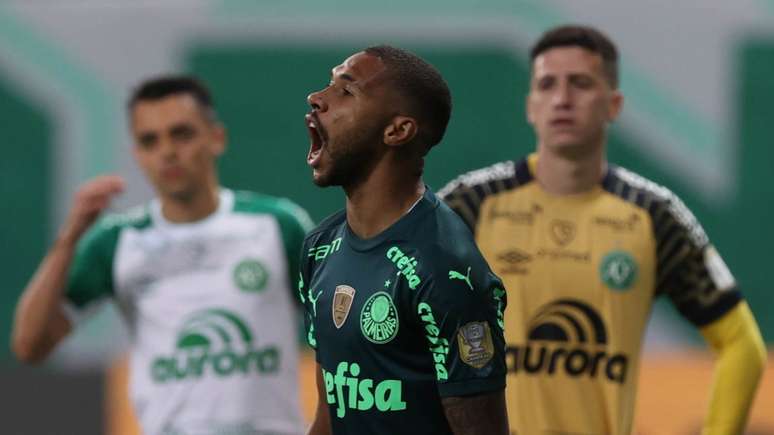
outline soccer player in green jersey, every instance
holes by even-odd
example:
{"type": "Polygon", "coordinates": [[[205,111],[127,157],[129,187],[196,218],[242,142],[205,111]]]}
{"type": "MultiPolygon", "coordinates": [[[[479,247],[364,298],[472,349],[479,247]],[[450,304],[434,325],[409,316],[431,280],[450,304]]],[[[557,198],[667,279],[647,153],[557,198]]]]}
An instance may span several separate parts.
{"type": "Polygon", "coordinates": [[[306,119],[312,143],[307,158],[317,186],[342,186],[346,195],[346,208],[328,218],[306,237],[302,253],[299,296],[306,308],[307,340],[316,352],[319,405],[309,434],[508,434],[503,392],[505,369],[502,320],[506,302],[504,289],[479,252],[465,224],[426,187],[421,180],[425,155],[443,136],[451,112],[451,95],[438,70],[413,54],[388,46],[378,46],[356,53],[334,68],[329,86],[307,97],[312,109],[306,119]]]}
{"type": "Polygon", "coordinates": [[[151,203],[129,212],[102,214],[112,198],[123,190],[124,181],[118,176],[100,176],[83,184],[74,199],[71,211],[54,244],[26,288],[17,309],[13,335],[14,351],[21,360],[32,363],[43,359],[95,305],[104,300],[115,300],[128,326],[131,339],[131,390],[135,413],[146,435],[195,434],[205,435],[298,434],[303,431],[297,389],[298,355],[294,286],[298,272],[298,253],[305,233],[312,225],[304,210],[286,199],[230,190],[219,186],[215,162],[226,146],[224,128],[218,120],[208,90],[197,79],[173,76],[146,81],[133,93],[128,105],[135,157],[158,195],[151,203]]]}

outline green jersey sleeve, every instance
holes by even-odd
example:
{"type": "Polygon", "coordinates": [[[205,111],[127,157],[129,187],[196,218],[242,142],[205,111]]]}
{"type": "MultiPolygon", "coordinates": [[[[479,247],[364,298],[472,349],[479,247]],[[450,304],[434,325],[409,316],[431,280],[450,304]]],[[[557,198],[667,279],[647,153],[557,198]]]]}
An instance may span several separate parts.
{"type": "Polygon", "coordinates": [[[434,362],[439,393],[442,397],[470,395],[494,391],[504,388],[506,371],[504,351],[505,347],[503,324],[503,316],[507,301],[505,292],[499,278],[493,274],[486,263],[476,250],[476,255],[468,255],[468,262],[461,259],[449,259],[436,263],[432,276],[419,290],[415,302],[417,319],[427,340],[428,350],[434,362]]]}
{"type": "Polygon", "coordinates": [[[301,207],[289,199],[269,196],[246,191],[236,191],[235,196],[235,211],[251,213],[267,213],[272,215],[276,220],[280,228],[285,257],[288,265],[288,282],[292,285],[298,277],[299,269],[299,253],[305,236],[313,227],[313,222],[307,212],[301,207]]]}
{"type": "Polygon", "coordinates": [[[74,258],[70,268],[65,293],[66,298],[76,309],[81,310],[95,301],[110,297],[114,294],[113,269],[113,261],[120,228],[114,221],[112,217],[108,216],[101,219],[92,226],[78,242],[74,258]]]}

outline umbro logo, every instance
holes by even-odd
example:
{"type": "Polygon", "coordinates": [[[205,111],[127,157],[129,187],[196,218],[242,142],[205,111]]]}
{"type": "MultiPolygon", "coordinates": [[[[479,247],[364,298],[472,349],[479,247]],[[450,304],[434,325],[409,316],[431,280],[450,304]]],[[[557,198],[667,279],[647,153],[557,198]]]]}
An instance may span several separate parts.
{"type": "Polygon", "coordinates": [[[501,275],[514,274],[518,274],[523,275],[528,273],[528,269],[526,267],[531,260],[532,262],[533,256],[519,249],[514,248],[501,253],[497,257],[498,262],[497,265],[497,273],[501,275]]]}
{"type": "Polygon", "coordinates": [[[515,248],[504,252],[498,255],[498,259],[503,262],[514,264],[524,263],[528,262],[532,260],[532,256],[525,252],[515,248]]]}

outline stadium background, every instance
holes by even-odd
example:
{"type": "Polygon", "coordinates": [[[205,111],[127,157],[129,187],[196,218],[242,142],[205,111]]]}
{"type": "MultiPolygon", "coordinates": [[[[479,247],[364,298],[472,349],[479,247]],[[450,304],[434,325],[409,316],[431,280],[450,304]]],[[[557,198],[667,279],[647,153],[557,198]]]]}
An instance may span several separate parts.
{"type": "MultiPolygon", "coordinates": [[[[219,165],[224,185],[290,197],[305,206],[317,221],[344,204],[338,189],[318,190],[311,183],[305,162],[308,140],[302,117],[306,110],[305,95],[327,84],[330,68],[350,53],[371,44],[387,42],[414,50],[436,64],[448,80],[456,100],[452,121],[444,142],[429,155],[425,181],[436,189],[461,172],[529,152],[535,142],[522,109],[528,77],[527,48],[542,31],[553,25],[570,21],[598,25],[616,40],[622,55],[622,86],[626,99],[624,115],[614,127],[609,147],[610,159],[667,185],[680,195],[699,218],[740,283],[770,347],[774,339],[774,293],[768,274],[774,246],[774,185],[767,179],[774,168],[774,150],[770,136],[771,103],[774,99],[774,0],[620,2],[613,0],[443,0],[372,2],[341,0],[335,2],[219,0],[120,1],[116,0],[7,0],[0,3],[0,139],[5,153],[0,161],[0,201],[2,208],[0,263],[5,286],[0,297],[0,434],[132,434],[132,422],[122,400],[122,369],[112,362],[125,350],[126,337],[113,309],[105,309],[63,346],[43,369],[20,368],[7,349],[13,309],[19,294],[52,239],[78,183],[100,173],[115,172],[127,177],[129,188],[112,208],[119,210],[148,199],[152,192],[132,162],[123,104],[131,87],[146,76],[178,70],[199,75],[211,85],[221,117],[229,129],[230,149],[219,165]],[[112,375],[105,379],[103,368],[113,365],[112,375]]],[[[656,305],[648,332],[638,411],[638,434],[696,434],[705,408],[712,362],[696,333],[663,300],[656,305]]],[[[771,362],[753,413],[750,434],[774,434],[774,369],[771,362]]]]}

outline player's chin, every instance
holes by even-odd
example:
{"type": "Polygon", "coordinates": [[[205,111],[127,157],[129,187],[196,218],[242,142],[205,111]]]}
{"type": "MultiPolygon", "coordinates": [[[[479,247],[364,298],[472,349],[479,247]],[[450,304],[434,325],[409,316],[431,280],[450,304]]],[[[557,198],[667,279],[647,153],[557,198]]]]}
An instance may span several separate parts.
{"type": "Polygon", "coordinates": [[[173,198],[178,200],[185,201],[189,200],[193,197],[195,193],[195,189],[187,183],[170,183],[159,186],[159,191],[165,196],[169,198],[173,198]]]}
{"type": "Polygon", "coordinates": [[[570,147],[577,145],[580,141],[580,135],[573,131],[553,131],[548,136],[548,140],[545,142],[550,146],[555,148],[570,147]]]}
{"type": "Polygon", "coordinates": [[[327,173],[318,168],[314,168],[312,171],[312,180],[315,185],[319,187],[327,187],[331,186],[330,179],[327,173]]]}
{"type": "Polygon", "coordinates": [[[585,148],[585,142],[582,137],[574,134],[562,134],[553,136],[547,145],[552,149],[558,152],[571,152],[585,148]]]}
{"type": "Polygon", "coordinates": [[[319,187],[323,187],[339,186],[343,185],[340,174],[333,170],[333,168],[329,166],[323,167],[322,165],[313,169],[312,178],[315,185],[319,187]]]}

